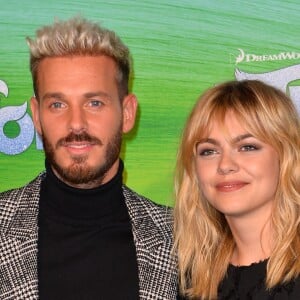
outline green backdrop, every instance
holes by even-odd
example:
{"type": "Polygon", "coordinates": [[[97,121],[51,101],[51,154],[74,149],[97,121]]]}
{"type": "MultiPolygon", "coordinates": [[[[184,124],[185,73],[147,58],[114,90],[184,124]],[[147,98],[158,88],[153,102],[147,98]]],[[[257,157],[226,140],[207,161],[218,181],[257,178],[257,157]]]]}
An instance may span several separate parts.
{"type": "MultiPolygon", "coordinates": [[[[293,95],[296,103],[298,92],[297,79],[300,78],[299,64],[300,50],[300,4],[296,1],[254,0],[250,1],[150,0],[107,1],[95,0],[22,0],[0,0],[0,122],[0,172],[0,191],[20,186],[34,178],[44,167],[44,156],[42,151],[37,149],[35,139],[19,153],[11,155],[6,152],[14,150],[14,146],[8,146],[7,141],[13,142],[20,134],[22,125],[15,120],[9,120],[8,115],[13,115],[32,95],[31,77],[28,68],[28,53],[25,37],[32,36],[39,26],[50,23],[56,18],[65,19],[78,14],[100,23],[104,26],[117,32],[131,50],[134,60],[135,75],[133,89],[139,100],[139,114],[136,128],[126,139],[122,155],[126,166],[125,180],[127,185],[156,202],[171,205],[173,200],[173,174],[179,137],[185,120],[194,102],[203,91],[216,83],[233,79],[237,76],[262,76],[262,79],[278,85],[293,95]],[[287,82],[286,73],[291,75],[287,82]]],[[[30,131],[30,117],[26,123],[30,131]]],[[[24,112],[17,118],[22,119],[24,112]]]]}

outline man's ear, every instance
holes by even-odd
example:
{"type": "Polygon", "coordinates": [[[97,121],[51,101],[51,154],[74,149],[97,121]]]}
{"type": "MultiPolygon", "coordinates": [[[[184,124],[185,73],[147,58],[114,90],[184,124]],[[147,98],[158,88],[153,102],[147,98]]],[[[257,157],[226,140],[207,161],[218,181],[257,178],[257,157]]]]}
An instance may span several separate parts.
{"type": "Polygon", "coordinates": [[[134,126],[136,117],[137,107],[138,104],[136,96],[133,94],[128,94],[123,100],[122,107],[123,105],[123,133],[126,133],[130,131],[134,126]]]}
{"type": "Polygon", "coordinates": [[[41,127],[40,120],[39,107],[39,103],[36,97],[31,97],[30,102],[30,106],[32,114],[32,117],[35,128],[40,135],[41,135],[42,132],[41,127]]]}

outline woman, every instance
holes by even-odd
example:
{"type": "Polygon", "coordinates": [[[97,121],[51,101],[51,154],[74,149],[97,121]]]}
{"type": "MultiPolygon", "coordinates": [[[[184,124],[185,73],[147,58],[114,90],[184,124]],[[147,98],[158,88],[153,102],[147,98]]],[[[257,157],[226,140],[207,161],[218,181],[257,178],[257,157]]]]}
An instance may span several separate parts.
{"type": "Polygon", "coordinates": [[[175,230],[175,246],[178,253],[180,289],[182,294],[189,299],[300,299],[300,260],[298,256],[300,252],[300,126],[297,113],[290,99],[282,92],[259,81],[233,81],[216,86],[205,92],[196,104],[187,121],[178,154],[176,179],[175,230]]]}

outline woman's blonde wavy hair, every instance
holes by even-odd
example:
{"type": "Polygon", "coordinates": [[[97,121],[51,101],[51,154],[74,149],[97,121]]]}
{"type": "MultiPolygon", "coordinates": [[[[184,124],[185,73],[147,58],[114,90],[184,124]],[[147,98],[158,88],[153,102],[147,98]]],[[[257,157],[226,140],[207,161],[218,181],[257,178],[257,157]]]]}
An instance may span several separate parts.
{"type": "Polygon", "coordinates": [[[195,167],[195,144],[201,139],[207,137],[213,122],[217,121],[224,125],[224,119],[227,112],[232,111],[238,119],[253,136],[270,145],[275,149],[279,157],[280,168],[279,181],[276,193],[275,206],[271,219],[274,232],[274,245],[267,266],[266,287],[270,289],[280,283],[288,282],[300,274],[300,260],[298,256],[300,251],[300,126],[297,112],[288,96],[275,88],[258,81],[245,80],[239,82],[235,81],[223,83],[208,90],[201,96],[195,105],[186,123],[178,153],[175,181],[176,200],[174,209],[175,219],[174,231],[175,239],[175,248],[178,254],[180,291],[191,298],[216,299],[219,283],[224,278],[235,244],[229,227],[224,216],[210,205],[199,189],[195,167]]]}
{"type": "Polygon", "coordinates": [[[120,99],[122,99],[128,94],[129,90],[128,84],[131,71],[132,60],[128,48],[114,32],[102,27],[98,24],[77,16],[65,21],[56,21],[51,25],[43,27],[36,31],[36,39],[26,38],[30,51],[30,69],[32,74],[34,93],[38,98],[38,75],[37,77],[39,63],[45,58],[50,57],[64,57],[78,55],[88,55],[92,56],[105,55],[111,57],[116,63],[118,70],[116,78],[118,86],[120,99]]]}

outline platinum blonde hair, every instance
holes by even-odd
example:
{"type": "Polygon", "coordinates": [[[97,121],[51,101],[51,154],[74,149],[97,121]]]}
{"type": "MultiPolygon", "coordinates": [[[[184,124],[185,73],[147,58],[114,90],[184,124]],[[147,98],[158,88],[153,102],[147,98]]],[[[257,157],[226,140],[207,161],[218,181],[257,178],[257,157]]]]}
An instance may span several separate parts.
{"type": "Polygon", "coordinates": [[[75,17],[65,21],[57,21],[50,25],[42,27],[36,31],[35,39],[27,37],[26,39],[30,50],[30,69],[32,74],[34,91],[38,98],[38,75],[37,77],[39,63],[45,58],[52,57],[60,57],[80,55],[91,55],[89,56],[105,55],[111,57],[116,63],[118,71],[116,78],[118,86],[120,100],[129,92],[128,82],[131,70],[131,58],[128,48],[114,32],[102,27],[96,23],[92,22],[80,17],[75,17]]]}
{"type": "Polygon", "coordinates": [[[206,138],[209,133],[212,123],[216,121],[223,125],[226,113],[231,111],[245,128],[255,137],[272,146],[278,154],[280,166],[279,182],[276,193],[274,210],[271,217],[271,221],[274,234],[274,244],[267,266],[266,287],[270,289],[278,284],[287,282],[299,275],[300,271],[300,260],[298,256],[300,252],[300,129],[299,118],[293,103],[287,95],[275,88],[258,81],[247,80],[239,82],[235,81],[223,83],[208,90],[199,98],[187,120],[178,153],[175,181],[176,200],[174,211],[175,223],[174,228],[175,246],[178,256],[180,287],[182,293],[192,298],[197,297],[204,299],[216,299],[219,284],[225,276],[235,243],[229,227],[223,214],[218,211],[208,203],[198,186],[195,164],[195,145],[201,138],[206,138]]]}

